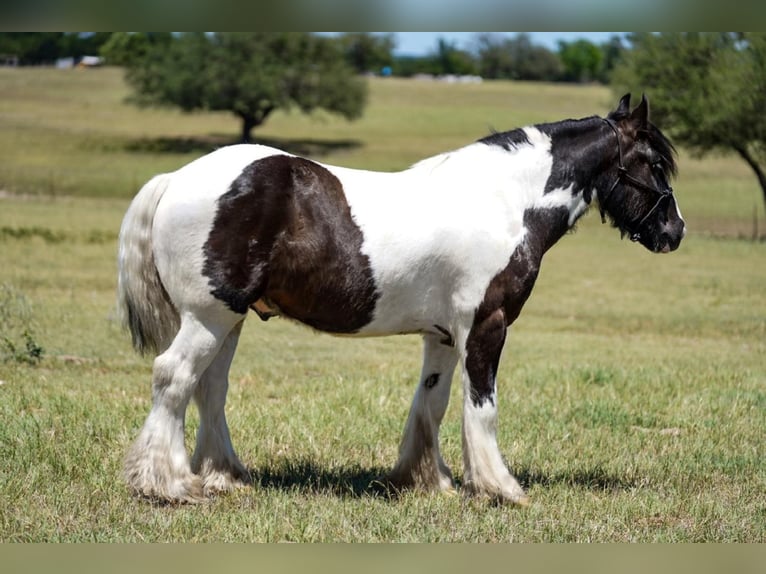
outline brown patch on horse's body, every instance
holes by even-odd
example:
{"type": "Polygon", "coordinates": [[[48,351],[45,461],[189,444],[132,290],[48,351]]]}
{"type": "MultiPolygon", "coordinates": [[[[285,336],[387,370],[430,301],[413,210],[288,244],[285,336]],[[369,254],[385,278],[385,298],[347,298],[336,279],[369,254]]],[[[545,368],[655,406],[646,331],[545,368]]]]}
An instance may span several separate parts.
{"type": "Polygon", "coordinates": [[[362,252],[363,234],[353,219],[340,181],[324,167],[306,159],[284,155],[275,155],[258,160],[247,166],[218,202],[218,210],[204,250],[205,258],[203,272],[208,278],[214,296],[223,301],[235,312],[244,313],[251,307],[265,320],[277,314],[287,316],[320,330],[336,333],[354,333],[372,320],[378,295],[368,257],[362,252]]]}
{"type": "Polygon", "coordinates": [[[516,248],[510,258],[508,265],[490,281],[481,304],[478,308],[466,341],[466,366],[471,382],[471,399],[478,406],[489,400],[493,401],[497,371],[507,329],[518,317],[536,282],[543,255],[567,230],[568,212],[562,208],[547,209],[530,209],[525,212],[524,221],[527,232],[525,238],[516,248]]]}

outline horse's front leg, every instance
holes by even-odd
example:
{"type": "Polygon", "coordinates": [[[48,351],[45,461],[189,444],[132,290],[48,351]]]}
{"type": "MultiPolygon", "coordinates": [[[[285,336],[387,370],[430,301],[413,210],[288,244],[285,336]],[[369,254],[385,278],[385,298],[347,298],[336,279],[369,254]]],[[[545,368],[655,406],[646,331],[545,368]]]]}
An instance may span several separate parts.
{"type": "Polygon", "coordinates": [[[464,401],[463,416],[463,450],[465,487],[471,492],[526,506],[528,500],[517,480],[511,475],[502,459],[496,440],[497,408],[496,378],[500,356],[506,336],[507,322],[503,309],[497,309],[484,318],[474,323],[465,340],[462,360],[464,401]]]}
{"type": "Polygon", "coordinates": [[[451,383],[458,356],[455,348],[443,343],[444,336],[426,335],[424,339],[424,349],[422,370],[402,439],[399,450],[399,459],[395,467],[388,475],[387,482],[395,488],[416,487],[427,490],[450,491],[454,490],[451,471],[442,459],[439,448],[439,428],[449,401],[451,383]]]}

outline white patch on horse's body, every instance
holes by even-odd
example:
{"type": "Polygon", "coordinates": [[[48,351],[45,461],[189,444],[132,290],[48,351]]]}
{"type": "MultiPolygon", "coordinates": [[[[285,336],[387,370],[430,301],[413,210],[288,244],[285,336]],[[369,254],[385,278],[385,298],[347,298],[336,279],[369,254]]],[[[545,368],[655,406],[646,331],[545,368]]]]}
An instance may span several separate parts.
{"type": "Polygon", "coordinates": [[[553,191],[547,193],[533,204],[533,208],[552,209],[560,207],[566,208],[569,214],[567,223],[571,228],[579,218],[586,212],[590,205],[584,198],[582,194],[574,194],[572,185],[565,188],[559,188],[553,191]]]}

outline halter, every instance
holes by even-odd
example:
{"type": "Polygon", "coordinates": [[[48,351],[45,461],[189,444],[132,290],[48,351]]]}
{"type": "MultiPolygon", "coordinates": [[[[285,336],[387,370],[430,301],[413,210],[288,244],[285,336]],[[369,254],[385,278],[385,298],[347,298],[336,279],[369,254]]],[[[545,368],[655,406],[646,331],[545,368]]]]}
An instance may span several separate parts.
{"type": "MultiPolygon", "coordinates": [[[[618,131],[614,122],[607,118],[602,118],[613,131],[616,137],[617,141],[619,164],[617,170],[617,177],[602,200],[599,201],[599,207],[602,223],[606,222],[605,217],[604,206],[614,190],[619,183],[626,182],[634,187],[647,191],[660,195],[652,208],[645,214],[634,228],[640,228],[643,224],[658,207],[664,198],[672,196],[673,192],[672,187],[668,185],[665,189],[660,189],[656,187],[648,185],[628,173],[626,168],[623,163],[623,155],[618,131]]],[[[630,240],[634,242],[640,240],[640,232],[633,230],[630,234],[630,240]]]]}

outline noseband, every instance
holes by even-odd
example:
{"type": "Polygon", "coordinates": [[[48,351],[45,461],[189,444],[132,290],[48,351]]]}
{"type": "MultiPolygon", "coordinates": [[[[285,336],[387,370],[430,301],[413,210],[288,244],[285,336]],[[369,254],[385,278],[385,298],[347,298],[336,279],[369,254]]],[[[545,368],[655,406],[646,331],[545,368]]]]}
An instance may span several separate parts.
{"type": "MultiPolygon", "coordinates": [[[[650,216],[659,206],[663,199],[672,196],[673,192],[672,186],[667,185],[666,189],[660,189],[656,187],[648,185],[628,173],[626,168],[623,163],[623,156],[619,134],[615,122],[605,117],[604,120],[613,131],[617,140],[618,154],[619,162],[617,170],[617,177],[602,200],[599,201],[599,207],[602,223],[605,223],[605,217],[604,206],[618,184],[625,183],[642,190],[657,194],[659,197],[653,206],[642,218],[635,226],[634,229],[639,229],[650,216]]],[[[630,234],[630,240],[635,242],[640,239],[640,231],[631,231],[626,227],[630,234]]]]}

